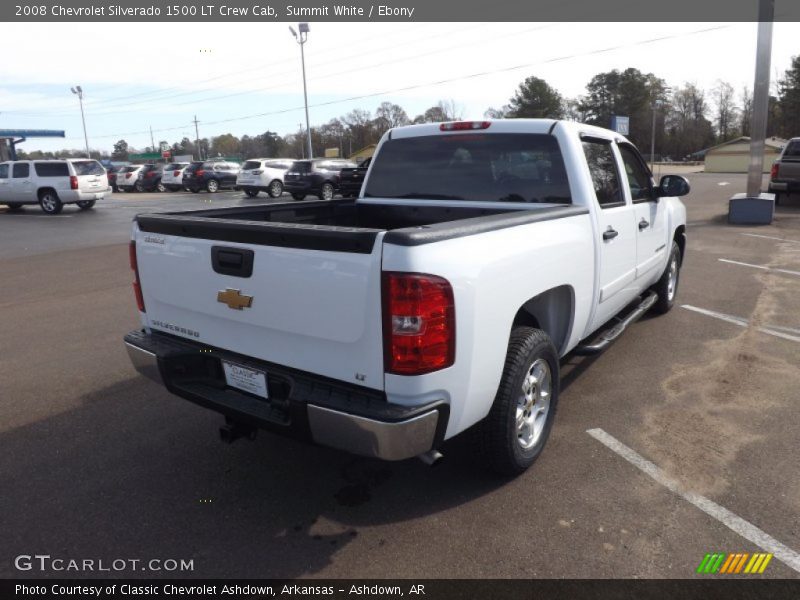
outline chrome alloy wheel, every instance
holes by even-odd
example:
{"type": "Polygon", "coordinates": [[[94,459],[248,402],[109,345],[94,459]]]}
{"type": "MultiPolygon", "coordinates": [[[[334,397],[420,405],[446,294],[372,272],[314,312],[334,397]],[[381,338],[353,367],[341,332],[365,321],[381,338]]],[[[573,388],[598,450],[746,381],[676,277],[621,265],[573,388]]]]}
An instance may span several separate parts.
{"type": "Polygon", "coordinates": [[[552,387],[552,376],[550,367],[545,359],[539,358],[528,369],[522,383],[520,396],[517,403],[516,414],[517,440],[520,446],[526,450],[531,448],[540,440],[546,424],[549,411],[552,387]]]}
{"type": "Polygon", "coordinates": [[[667,297],[670,302],[673,300],[676,292],[678,279],[678,258],[674,254],[671,258],[669,266],[669,272],[667,286],[667,297]]]}

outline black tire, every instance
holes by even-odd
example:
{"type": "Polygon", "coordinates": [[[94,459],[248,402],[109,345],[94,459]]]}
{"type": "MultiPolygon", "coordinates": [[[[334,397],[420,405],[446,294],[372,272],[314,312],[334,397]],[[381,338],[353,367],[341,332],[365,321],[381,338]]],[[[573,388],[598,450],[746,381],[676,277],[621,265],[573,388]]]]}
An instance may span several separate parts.
{"type": "Polygon", "coordinates": [[[302,201],[306,197],[305,194],[295,193],[293,193],[292,196],[293,199],[297,201],[302,201]]]}
{"type": "Polygon", "coordinates": [[[332,200],[336,191],[334,187],[331,183],[327,182],[321,186],[318,196],[319,200],[332,200]]]}
{"type": "Polygon", "coordinates": [[[8,207],[8,211],[13,212],[18,211],[22,209],[23,204],[17,203],[8,203],[7,206],[8,207]]]}
{"type": "Polygon", "coordinates": [[[60,213],[63,208],[63,204],[55,191],[47,189],[49,190],[41,190],[39,193],[39,203],[43,212],[50,215],[54,215],[60,213]]]}
{"type": "Polygon", "coordinates": [[[139,181],[137,181],[134,185],[132,190],[138,193],[142,193],[144,192],[144,188],[143,184],[139,181]]]}
{"type": "Polygon", "coordinates": [[[258,196],[259,192],[259,190],[251,188],[243,188],[243,190],[247,196],[252,198],[258,196]]]}
{"type": "Polygon", "coordinates": [[[220,190],[220,185],[218,181],[214,179],[209,179],[207,183],[206,184],[206,190],[210,193],[215,193],[220,190]]]}
{"type": "Polygon", "coordinates": [[[190,191],[193,193],[199,193],[200,191],[200,189],[198,188],[190,188],[190,191]]]}
{"type": "Polygon", "coordinates": [[[91,208],[95,206],[96,200],[87,200],[85,201],[80,201],[76,202],[77,206],[82,210],[92,209],[91,208]]]}
{"type": "Polygon", "coordinates": [[[665,314],[673,307],[678,288],[680,278],[681,256],[680,248],[677,243],[673,240],[668,262],[664,272],[659,280],[651,289],[658,295],[658,299],[651,309],[658,314],[665,314]],[[674,275],[674,280],[671,286],[672,272],[673,266],[675,270],[674,275]]]}
{"type": "Polygon", "coordinates": [[[529,327],[517,327],[512,330],[502,377],[493,405],[488,415],[477,428],[478,456],[492,472],[504,476],[517,476],[529,468],[542,452],[550,433],[555,415],[559,393],[559,363],[557,351],[549,337],[544,331],[529,327]],[[533,373],[540,373],[540,386],[529,387],[532,401],[524,391],[523,386],[533,373]],[[518,427],[518,409],[525,422],[530,421],[530,436],[522,433],[518,427]],[[547,378],[549,374],[549,392],[545,394],[547,378]],[[546,402],[546,410],[539,410],[546,402]],[[533,424],[538,423],[538,430],[533,424]]]}
{"type": "Polygon", "coordinates": [[[268,193],[271,198],[276,198],[280,197],[283,193],[283,185],[281,181],[276,179],[271,182],[268,189],[268,193]]]}
{"type": "Polygon", "coordinates": [[[167,187],[159,180],[156,185],[154,190],[160,193],[163,193],[167,191],[167,187]]]}
{"type": "Polygon", "coordinates": [[[774,202],[776,206],[779,205],[781,197],[781,193],[779,192],[774,192],[774,197],[775,195],[774,202]]]}

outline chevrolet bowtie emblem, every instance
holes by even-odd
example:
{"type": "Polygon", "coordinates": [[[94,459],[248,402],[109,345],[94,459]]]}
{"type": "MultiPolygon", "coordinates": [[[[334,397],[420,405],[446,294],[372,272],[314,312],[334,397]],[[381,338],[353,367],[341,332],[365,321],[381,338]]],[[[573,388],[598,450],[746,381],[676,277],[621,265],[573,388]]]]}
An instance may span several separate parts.
{"type": "Polygon", "coordinates": [[[228,288],[224,291],[218,292],[217,299],[218,302],[226,304],[229,308],[239,310],[251,307],[253,299],[253,296],[242,295],[239,290],[228,288]]]}

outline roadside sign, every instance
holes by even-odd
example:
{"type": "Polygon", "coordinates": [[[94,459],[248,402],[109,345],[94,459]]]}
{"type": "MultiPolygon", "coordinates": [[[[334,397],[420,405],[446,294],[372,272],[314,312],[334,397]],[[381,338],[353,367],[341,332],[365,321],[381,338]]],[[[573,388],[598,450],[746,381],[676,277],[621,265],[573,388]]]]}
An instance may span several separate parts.
{"type": "Polygon", "coordinates": [[[621,116],[613,115],[611,122],[611,129],[623,135],[629,135],[629,116],[621,116]]]}
{"type": "Polygon", "coordinates": [[[171,152],[168,150],[166,150],[161,152],[162,158],[163,158],[167,159],[171,157],[171,152]]]}

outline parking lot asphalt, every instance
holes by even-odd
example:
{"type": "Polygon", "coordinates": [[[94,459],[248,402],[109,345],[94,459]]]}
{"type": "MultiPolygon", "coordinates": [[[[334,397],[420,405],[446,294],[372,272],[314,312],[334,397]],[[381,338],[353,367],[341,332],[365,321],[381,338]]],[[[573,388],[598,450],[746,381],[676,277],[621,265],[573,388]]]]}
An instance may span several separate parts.
{"type": "MultiPolygon", "coordinates": [[[[193,559],[194,571],[180,573],[120,571],[121,576],[260,577],[660,577],[691,578],[706,552],[769,552],[677,494],[586,432],[601,430],[659,468],[683,490],[705,497],[794,552],[800,551],[800,462],[796,455],[800,415],[800,196],[779,206],[773,226],[737,227],[726,225],[727,198],[745,187],[745,175],[689,174],[694,191],[686,198],[688,247],[675,308],[665,316],[643,318],[600,357],[566,357],[556,425],[545,452],[531,470],[511,482],[492,479],[475,466],[467,439],[457,438],[444,446],[445,460],[433,470],[418,461],[382,463],[261,433],[254,441],[223,445],[218,439],[219,416],[176,397],[134,373],[123,348],[121,336],[138,325],[126,256],[131,217],[137,213],[265,202],[239,193],[114,195],[87,212],[67,206],[60,217],[47,217],[31,206],[21,214],[0,213],[0,449],[1,577],[105,576],[109,573],[20,572],[13,567],[15,555],[41,553],[68,558],[193,559]]],[[[776,557],[761,577],[799,577],[799,570],[776,557]]]]}

